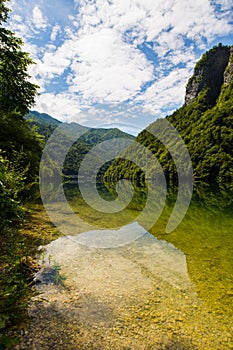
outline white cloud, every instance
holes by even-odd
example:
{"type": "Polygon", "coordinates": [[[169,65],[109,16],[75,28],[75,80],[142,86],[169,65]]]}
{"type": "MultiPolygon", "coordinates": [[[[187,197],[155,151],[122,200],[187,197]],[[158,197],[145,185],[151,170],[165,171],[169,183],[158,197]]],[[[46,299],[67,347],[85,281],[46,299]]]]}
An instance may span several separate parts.
{"type": "Polygon", "coordinates": [[[84,99],[90,99],[95,102],[121,102],[136,95],[143,84],[153,78],[153,67],[151,63],[147,61],[144,55],[139,51],[123,42],[116,31],[109,29],[102,29],[89,35],[88,34],[81,37],[77,44],[78,60],[72,64],[73,77],[70,81],[71,86],[69,91],[79,91],[83,95],[84,99]]]}
{"type": "Polygon", "coordinates": [[[154,110],[157,115],[163,115],[162,109],[166,109],[171,111],[175,109],[177,105],[181,105],[184,100],[185,86],[184,82],[187,82],[188,78],[190,75],[190,71],[186,69],[179,69],[172,71],[166,76],[157,81],[150,87],[147,90],[142,96],[137,97],[136,101],[137,100],[141,101],[143,106],[152,113],[154,110]]]}
{"type": "Polygon", "coordinates": [[[69,60],[62,56],[58,54],[58,51],[54,52],[46,52],[43,57],[42,62],[40,62],[39,67],[40,74],[46,78],[52,78],[58,75],[62,75],[65,69],[69,66],[70,62],[69,60]]]}
{"type": "Polygon", "coordinates": [[[32,14],[32,22],[37,29],[46,29],[47,25],[48,25],[47,22],[46,18],[44,17],[41,10],[37,4],[33,9],[32,14]]]}
{"type": "Polygon", "coordinates": [[[218,6],[220,6],[222,11],[231,11],[232,13],[232,1],[230,0],[217,0],[219,1],[215,1],[215,5],[218,6]]]}
{"type": "Polygon", "coordinates": [[[60,25],[56,24],[52,29],[51,36],[50,34],[50,39],[51,41],[55,41],[59,32],[61,31],[61,29],[60,25]]]}
{"type": "MultiPolygon", "coordinates": [[[[37,65],[29,68],[34,80],[42,86],[41,95],[38,99],[38,108],[57,117],[61,116],[70,120],[79,116],[78,122],[94,119],[103,118],[107,120],[119,118],[119,112],[121,104],[127,101],[129,108],[128,118],[134,118],[140,110],[156,115],[161,115],[163,109],[171,110],[183,102],[186,83],[200,54],[210,47],[212,42],[219,37],[230,34],[233,30],[230,21],[232,17],[232,0],[218,0],[214,1],[204,0],[116,0],[112,1],[94,0],[74,0],[78,8],[69,13],[66,0],[59,1],[59,11],[51,12],[52,2],[19,0],[12,2],[15,11],[11,21],[12,28],[24,39],[26,51],[30,52],[37,65]],[[54,94],[46,93],[47,85],[51,85],[54,79],[60,77],[66,79],[68,86],[66,92],[54,94]],[[93,104],[103,103],[103,108],[88,108],[93,104]],[[143,51],[141,44],[148,44],[148,52],[143,51]],[[155,62],[150,61],[152,53],[155,62]],[[113,107],[107,110],[104,105],[113,107]],[[62,14],[62,5],[66,11],[62,14]],[[61,16],[54,18],[54,14],[61,16]],[[148,87],[143,89],[146,83],[148,87]]],[[[148,123],[145,119],[144,126],[148,123]]]]}
{"type": "MultiPolygon", "coordinates": [[[[156,86],[160,86],[163,81],[169,81],[163,75],[166,70],[177,68],[178,64],[186,65],[188,74],[197,58],[194,54],[194,49],[196,45],[204,47],[206,41],[210,41],[217,35],[222,35],[231,29],[225,17],[220,21],[217,17],[212,6],[208,0],[198,0],[189,3],[185,0],[159,1],[155,2],[151,0],[119,0],[112,3],[96,0],[95,4],[83,0],[79,15],[81,26],[79,34],[77,49],[79,53],[79,60],[72,65],[75,77],[69,82],[73,84],[70,91],[80,91],[85,99],[112,101],[120,102],[124,99],[135,97],[144,83],[153,80],[153,73],[150,64],[140,52],[137,45],[147,40],[154,43],[153,49],[160,59],[156,76],[162,79],[155,82],[156,86]],[[187,48],[187,39],[191,45],[187,48]]],[[[175,85],[173,90],[177,90],[176,96],[182,91],[183,93],[186,81],[182,81],[182,89],[175,85]]],[[[140,99],[147,101],[148,92],[141,94],[140,99]]],[[[172,97],[168,93],[167,98],[172,97]]]]}
{"type": "Polygon", "coordinates": [[[55,93],[45,93],[37,97],[36,106],[39,111],[47,113],[58,119],[63,121],[67,121],[76,120],[77,122],[81,122],[85,123],[86,119],[84,116],[78,118],[77,116],[81,111],[79,102],[71,95],[67,93],[53,94],[55,93]]]}

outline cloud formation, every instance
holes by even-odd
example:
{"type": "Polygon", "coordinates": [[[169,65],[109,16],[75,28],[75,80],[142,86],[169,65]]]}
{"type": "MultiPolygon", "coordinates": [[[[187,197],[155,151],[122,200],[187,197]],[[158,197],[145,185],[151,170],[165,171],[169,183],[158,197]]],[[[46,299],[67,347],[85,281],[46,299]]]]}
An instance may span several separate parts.
{"type": "Polygon", "coordinates": [[[70,80],[70,91],[74,92],[79,90],[85,99],[100,103],[108,102],[119,103],[131,98],[137,94],[140,90],[142,85],[153,78],[153,67],[152,63],[148,62],[144,54],[132,46],[128,45],[123,41],[118,32],[109,28],[104,28],[90,34],[86,34],[79,39],[77,46],[78,60],[71,65],[73,76],[70,80]]]}
{"type": "Polygon", "coordinates": [[[32,14],[32,22],[37,29],[46,29],[47,25],[47,22],[43,15],[41,10],[37,4],[33,9],[32,14]]]}
{"type": "Polygon", "coordinates": [[[105,122],[119,120],[128,122],[134,118],[144,127],[154,118],[168,113],[183,103],[186,81],[191,73],[197,59],[220,38],[232,35],[232,5],[230,0],[219,0],[215,1],[201,0],[189,1],[183,0],[159,1],[149,0],[116,0],[112,1],[94,0],[76,0],[73,8],[64,0],[56,8],[54,0],[50,3],[33,0],[29,3],[22,0],[13,3],[13,12],[10,25],[25,40],[25,46],[37,64],[30,70],[34,80],[41,85],[41,92],[36,108],[61,118],[70,120],[83,121],[91,124],[101,116],[105,122]],[[147,118],[142,122],[142,113],[146,113],[147,118]],[[50,12],[53,3],[54,13],[50,12]]]}

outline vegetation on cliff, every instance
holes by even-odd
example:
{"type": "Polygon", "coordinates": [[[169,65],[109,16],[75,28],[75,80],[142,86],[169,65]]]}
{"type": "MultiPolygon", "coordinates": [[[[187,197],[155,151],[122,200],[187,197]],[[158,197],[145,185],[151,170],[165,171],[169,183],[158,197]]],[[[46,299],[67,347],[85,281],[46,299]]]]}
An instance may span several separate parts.
{"type": "MultiPolygon", "coordinates": [[[[183,139],[188,150],[192,161],[194,172],[194,182],[197,187],[198,184],[210,185],[233,190],[233,152],[232,148],[233,140],[233,99],[232,48],[220,45],[206,53],[197,65],[194,71],[194,76],[188,81],[186,96],[189,95],[188,104],[186,99],[186,103],[171,115],[166,118],[177,130],[183,139]],[[214,93],[212,92],[215,74],[222,83],[217,97],[216,95],[217,88],[214,93]],[[228,58],[227,62],[221,63],[221,72],[214,73],[216,67],[218,68],[223,56],[228,58]],[[198,77],[202,82],[202,86],[201,90],[193,83],[198,77]],[[216,101],[213,103],[213,95],[216,101]]],[[[167,180],[173,185],[177,183],[177,179],[176,166],[169,152],[152,133],[156,124],[156,120],[137,136],[136,141],[150,150],[155,156],[163,168],[167,180]]],[[[106,181],[113,181],[124,178],[132,179],[135,184],[144,186],[144,175],[141,169],[130,161],[119,159],[115,160],[104,176],[106,181]]],[[[135,159],[137,156],[136,146],[132,145],[129,149],[124,152],[123,157],[127,159],[127,154],[131,154],[135,151],[135,159]]]]}

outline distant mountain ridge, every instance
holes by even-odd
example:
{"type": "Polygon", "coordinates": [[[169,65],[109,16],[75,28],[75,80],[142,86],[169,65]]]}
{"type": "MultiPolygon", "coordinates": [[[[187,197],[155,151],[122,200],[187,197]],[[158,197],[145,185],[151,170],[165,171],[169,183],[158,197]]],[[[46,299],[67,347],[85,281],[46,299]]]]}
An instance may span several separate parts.
{"type": "MultiPolygon", "coordinates": [[[[192,161],[194,172],[194,181],[195,185],[202,184],[216,186],[223,188],[233,189],[233,75],[233,46],[224,46],[220,45],[213,48],[204,54],[200,60],[195,66],[194,73],[187,83],[185,101],[184,105],[167,118],[167,119],[177,130],[187,146],[192,161]]],[[[153,134],[156,124],[156,120],[145,129],[137,136],[136,141],[147,148],[155,155],[162,167],[167,180],[170,184],[177,185],[177,177],[176,166],[168,150],[159,141],[153,134]]],[[[118,158],[113,163],[105,174],[105,181],[113,181],[125,178],[130,179],[138,185],[143,185],[145,178],[144,174],[141,169],[130,161],[118,158]]],[[[133,143],[124,153],[124,158],[127,159],[127,154],[134,154],[136,148],[133,143]]],[[[179,148],[176,153],[179,154],[179,148]]]]}
{"type": "MultiPolygon", "coordinates": [[[[47,141],[58,126],[62,126],[61,131],[60,138],[54,142],[54,152],[61,153],[63,150],[63,146],[69,138],[68,134],[71,130],[78,135],[81,130],[82,135],[79,138],[77,135],[77,140],[71,147],[66,157],[62,171],[64,176],[73,176],[78,174],[79,167],[86,154],[95,146],[100,143],[109,140],[121,138],[126,139],[134,140],[135,137],[116,128],[111,128],[107,129],[103,128],[95,128],[85,127],[77,123],[63,123],[47,114],[35,111],[31,111],[24,117],[29,123],[31,127],[36,127],[37,132],[44,137],[44,141],[47,141]]],[[[47,162],[48,170],[51,169],[50,173],[53,173],[52,168],[57,169],[57,165],[50,161],[47,162]]],[[[109,164],[103,168],[102,173],[106,170],[109,164]]],[[[91,171],[91,167],[95,164],[90,164],[90,169],[86,169],[91,171]]]]}
{"type": "Polygon", "coordinates": [[[25,119],[31,121],[31,122],[42,123],[48,124],[54,126],[58,126],[62,122],[52,117],[48,114],[44,113],[40,113],[36,111],[30,111],[25,117],[25,119]]]}

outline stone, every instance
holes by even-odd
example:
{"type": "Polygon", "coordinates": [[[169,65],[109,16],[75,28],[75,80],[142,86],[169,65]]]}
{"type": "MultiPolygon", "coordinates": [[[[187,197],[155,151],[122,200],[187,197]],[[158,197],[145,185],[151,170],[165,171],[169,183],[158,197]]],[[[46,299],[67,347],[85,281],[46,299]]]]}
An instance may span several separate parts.
{"type": "Polygon", "coordinates": [[[50,267],[44,267],[37,272],[33,281],[37,284],[47,284],[52,283],[57,284],[57,282],[59,278],[59,273],[57,270],[57,269],[50,267]]]}
{"type": "Polygon", "coordinates": [[[230,59],[231,55],[230,54],[231,50],[230,47],[223,46],[219,45],[218,47],[215,47],[203,55],[200,61],[196,64],[193,76],[190,78],[186,87],[185,104],[187,105],[191,104],[201,91],[205,88],[209,88],[206,98],[206,103],[209,105],[214,106],[218,97],[220,93],[221,89],[223,83],[228,81],[229,77],[232,73],[232,61],[229,69],[230,59]]]}

